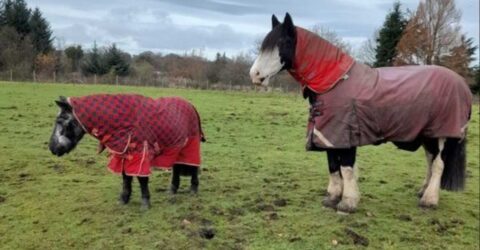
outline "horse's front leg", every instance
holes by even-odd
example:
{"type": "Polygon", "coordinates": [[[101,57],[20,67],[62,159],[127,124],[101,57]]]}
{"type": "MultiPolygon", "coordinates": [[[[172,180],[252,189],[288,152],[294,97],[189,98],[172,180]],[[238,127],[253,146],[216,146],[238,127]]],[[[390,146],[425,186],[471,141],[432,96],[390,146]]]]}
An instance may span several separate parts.
{"type": "Polygon", "coordinates": [[[338,211],[350,213],[356,211],[358,203],[360,199],[360,195],[354,170],[354,166],[356,155],[356,148],[355,147],[348,149],[339,149],[340,167],[340,171],[342,176],[343,182],[342,200],[338,203],[337,208],[338,211]]]}
{"type": "Polygon", "coordinates": [[[122,191],[120,195],[119,202],[123,205],[128,204],[129,201],[131,196],[132,189],[132,185],[131,185],[133,177],[132,176],[128,176],[124,173],[126,172],[122,172],[123,185],[122,186],[122,191]]]}
{"type": "Polygon", "coordinates": [[[150,194],[148,186],[149,177],[143,177],[139,176],[138,178],[140,185],[142,197],[142,208],[144,209],[148,209],[151,207],[150,200],[150,194]]]}
{"type": "Polygon", "coordinates": [[[419,205],[423,207],[435,207],[438,205],[441,180],[444,168],[444,162],[442,158],[442,152],[443,152],[446,139],[444,138],[438,138],[438,151],[430,150],[435,153],[433,153],[433,160],[431,170],[431,174],[430,179],[424,191],[420,201],[419,205]]]}
{"type": "Polygon", "coordinates": [[[340,172],[340,161],[338,152],[334,149],[329,149],[331,150],[327,150],[327,155],[329,170],[329,183],[327,189],[327,196],[323,199],[322,204],[327,207],[335,208],[342,198],[343,184],[342,178],[340,172]]]}

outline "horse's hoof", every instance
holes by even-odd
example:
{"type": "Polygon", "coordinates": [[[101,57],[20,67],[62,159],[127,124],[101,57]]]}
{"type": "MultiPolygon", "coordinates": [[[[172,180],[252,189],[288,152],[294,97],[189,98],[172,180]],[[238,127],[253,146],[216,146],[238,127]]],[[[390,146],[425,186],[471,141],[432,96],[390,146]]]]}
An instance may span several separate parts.
{"type": "Polygon", "coordinates": [[[438,206],[438,204],[424,201],[425,200],[420,200],[418,204],[419,206],[420,207],[426,209],[436,209],[438,206]]]}
{"type": "Polygon", "coordinates": [[[336,198],[338,199],[332,199],[328,196],[326,196],[322,201],[322,205],[326,207],[335,209],[337,205],[340,201],[340,199],[336,198]]]}
{"type": "Polygon", "coordinates": [[[190,193],[194,195],[198,194],[198,187],[196,187],[192,186],[191,188],[190,186],[190,193]]]}
{"type": "Polygon", "coordinates": [[[352,213],[356,212],[356,208],[357,209],[355,205],[351,204],[351,202],[347,202],[343,200],[339,202],[336,207],[337,211],[345,213],[352,213]]]}

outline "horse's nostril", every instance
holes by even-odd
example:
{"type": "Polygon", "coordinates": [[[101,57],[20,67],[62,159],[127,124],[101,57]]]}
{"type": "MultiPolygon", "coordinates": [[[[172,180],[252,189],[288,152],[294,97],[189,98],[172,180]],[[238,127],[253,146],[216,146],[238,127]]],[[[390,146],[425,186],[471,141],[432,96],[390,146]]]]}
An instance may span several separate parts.
{"type": "Polygon", "coordinates": [[[265,79],[265,77],[261,77],[263,78],[260,78],[260,82],[263,82],[265,79]]]}

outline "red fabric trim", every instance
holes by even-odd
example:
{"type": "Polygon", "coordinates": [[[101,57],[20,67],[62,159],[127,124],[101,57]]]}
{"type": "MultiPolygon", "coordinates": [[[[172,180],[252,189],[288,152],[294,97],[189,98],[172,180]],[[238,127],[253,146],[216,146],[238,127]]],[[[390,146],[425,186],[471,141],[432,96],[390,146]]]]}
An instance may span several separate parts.
{"type": "Polygon", "coordinates": [[[300,27],[296,27],[296,34],[297,38],[296,45],[296,52],[292,70],[288,71],[303,87],[307,87],[318,94],[324,93],[333,88],[336,84],[348,71],[354,63],[354,59],[344,52],[327,41],[315,34],[300,27]]]}

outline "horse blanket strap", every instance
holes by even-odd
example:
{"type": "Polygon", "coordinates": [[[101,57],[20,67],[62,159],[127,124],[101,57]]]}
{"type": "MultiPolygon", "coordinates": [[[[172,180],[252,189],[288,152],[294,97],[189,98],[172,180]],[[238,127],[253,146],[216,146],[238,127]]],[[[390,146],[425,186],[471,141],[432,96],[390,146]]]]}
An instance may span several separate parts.
{"type": "Polygon", "coordinates": [[[149,176],[151,167],[170,168],[177,163],[200,167],[201,162],[200,153],[200,141],[204,139],[200,124],[200,118],[195,108],[186,100],[176,97],[170,97],[154,99],[138,95],[114,95],[103,94],[81,97],[69,97],[69,102],[73,108],[73,112],[76,118],[87,132],[99,140],[99,150],[108,149],[110,159],[108,166],[112,172],[120,174],[124,171],[129,176],[149,176]]]}
{"type": "Polygon", "coordinates": [[[340,49],[334,46],[327,41],[313,33],[299,27],[296,27],[296,36],[297,38],[295,56],[293,64],[293,70],[289,70],[289,73],[301,84],[304,89],[307,88],[316,93],[321,94],[333,88],[340,80],[350,78],[346,73],[354,63],[354,59],[340,49]]]}
{"type": "Polygon", "coordinates": [[[418,66],[388,67],[374,69],[359,63],[355,63],[348,72],[349,78],[340,81],[330,90],[322,94],[316,93],[309,88],[304,90],[304,96],[309,99],[311,106],[307,129],[307,150],[322,150],[330,148],[348,148],[365,145],[382,143],[386,141],[401,142],[412,142],[420,136],[435,138],[441,137],[464,138],[467,124],[469,120],[472,106],[472,95],[464,79],[454,72],[443,67],[435,66],[418,66]]]}

